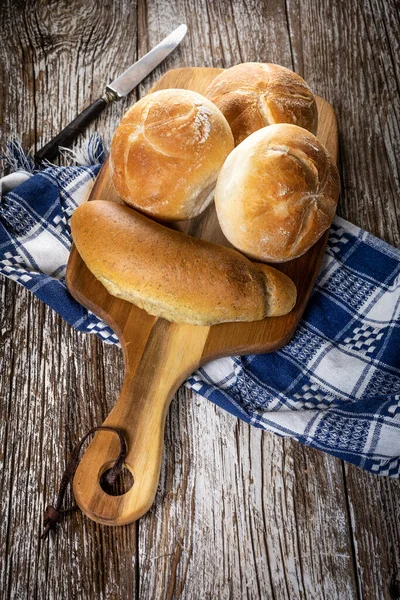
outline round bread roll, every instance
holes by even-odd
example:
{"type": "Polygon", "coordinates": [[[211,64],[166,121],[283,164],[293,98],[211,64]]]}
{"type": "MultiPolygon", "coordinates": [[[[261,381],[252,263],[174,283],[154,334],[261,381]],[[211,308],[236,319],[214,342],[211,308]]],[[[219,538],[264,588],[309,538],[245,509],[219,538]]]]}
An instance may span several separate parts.
{"type": "Polygon", "coordinates": [[[219,175],[215,195],[215,201],[218,219],[224,235],[238,249],[253,259],[269,262],[284,262],[302,255],[316,242],[330,225],[334,217],[340,189],[339,173],[328,152],[313,134],[295,125],[277,124],[262,129],[254,133],[241,143],[228,157],[219,175]]]}
{"type": "Polygon", "coordinates": [[[110,154],[110,161],[113,185],[121,198],[128,204],[148,215],[162,221],[176,221],[185,220],[196,216],[205,210],[212,200],[218,174],[226,158],[234,146],[232,134],[227,121],[217,107],[198,93],[181,89],[166,89],[148,95],[135,104],[123,117],[113,137],[110,154]]]}
{"type": "Polygon", "coordinates": [[[273,64],[254,63],[250,62],[237,65],[223,72],[210,84],[205,94],[223,113],[231,127],[236,145],[240,143],[252,133],[266,126],[278,123],[291,123],[304,128],[316,134],[318,118],[315,99],[309,87],[301,77],[292,71],[279,65],[273,64]]]}

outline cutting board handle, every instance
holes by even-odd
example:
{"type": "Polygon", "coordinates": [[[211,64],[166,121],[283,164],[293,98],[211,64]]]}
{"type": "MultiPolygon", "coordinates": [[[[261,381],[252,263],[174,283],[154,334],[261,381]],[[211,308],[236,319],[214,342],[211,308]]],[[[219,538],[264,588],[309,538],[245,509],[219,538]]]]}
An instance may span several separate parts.
{"type": "Polygon", "coordinates": [[[99,430],[84,455],[75,474],[73,485],[74,493],[78,505],[89,518],[106,525],[123,525],[137,520],[149,509],[154,500],[160,475],[166,414],[173,395],[188,375],[199,366],[209,328],[175,324],[149,317],[153,323],[145,344],[139,342],[123,346],[125,351],[125,378],[118,401],[103,425],[121,430],[129,447],[124,465],[133,475],[133,486],[120,496],[109,495],[101,488],[100,479],[104,472],[112,466],[119,453],[119,439],[111,432],[99,430]]]}

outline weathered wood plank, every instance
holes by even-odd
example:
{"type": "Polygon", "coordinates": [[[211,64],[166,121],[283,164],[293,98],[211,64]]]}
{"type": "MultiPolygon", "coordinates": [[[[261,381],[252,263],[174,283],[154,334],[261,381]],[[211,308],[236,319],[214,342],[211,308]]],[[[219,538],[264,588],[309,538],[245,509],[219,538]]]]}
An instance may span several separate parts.
{"type": "Polygon", "coordinates": [[[400,187],[398,159],[400,149],[398,64],[399,30],[399,17],[395,2],[374,3],[373,10],[369,2],[363,3],[362,8],[355,3],[328,2],[320,4],[311,2],[302,4],[304,51],[310,59],[305,74],[315,92],[324,96],[337,110],[341,142],[342,194],[338,209],[340,215],[396,246],[400,245],[399,225],[400,221],[398,202],[400,187]]]}
{"type": "MultiPolygon", "coordinates": [[[[116,531],[101,528],[77,514],[63,524],[58,535],[45,542],[39,542],[44,504],[53,500],[69,452],[82,433],[95,424],[101,423],[113,402],[124,370],[119,349],[107,348],[105,359],[101,343],[76,333],[51,311],[15,284],[2,280],[2,333],[1,406],[2,462],[0,504],[2,508],[1,535],[6,547],[1,553],[0,576],[1,596],[13,598],[103,598],[134,597],[136,593],[136,526],[116,531]]],[[[105,83],[136,58],[136,12],[128,2],[105,5],[61,2],[51,6],[47,3],[9,3],[1,4],[2,31],[10,34],[2,36],[0,78],[1,82],[2,148],[10,134],[19,134],[26,147],[46,141],[91,100],[101,93],[105,83]],[[122,19],[127,27],[117,36],[122,19]]],[[[96,124],[109,142],[112,129],[111,121],[105,119],[96,124]]],[[[118,107],[113,107],[109,113],[118,115],[118,107]]],[[[65,505],[72,503],[70,494],[65,505]]]]}
{"type": "Polygon", "coordinates": [[[139,540],[141,589],[152,599],[159,590],[165,590],[164,598],[196,599],[201,589],[203,598],[320,598],[355,598],[354,580],[346,575],[352,560],[346,508],[341,505],[343,483],[340,468],[332,468],[332,459],[319,453],[301,449],[296,444],[250,428],[201,399],[194,398],[192,411],[183,410],[186,396],[181,392],[176,403],[172,404],[169,425],[166,436],[166,462],[158,495],[153,508],[140,522],[139,540]]]}
{"type": "MultiPolygon", "coordinates": [[[[338,213],[397,247],[400,243],[400,215],[398,199],[400,195],[399,162],[400,148],[400,110],[399,63],[400,25],[398,5],[394,2],[370,1],[361,6],[353,3],[301,3],[303,51],[308,58],[305,75],[317,93],[325,89],[329,100],[337,110],[341,140],[342,190],[338,213]],[[307,25],[311,22],[315,25],[311,28],[307,25]]],[[[344,473],[357,578],[357,589],[361,598],[391,598],[390,583],[393,578],[400,581],[400,513],[398,501],[400,482],[379,479],[347,464],[344,473]]]]}
{"type": "Polygon", "coordinates": [[[375,479],[362,471],[346,464],[345,472],[348,494],[352,536],[356,563],[358,583],[362,598],[368,599],[383,598],[391,599],[400,597],[400,554],[399,550],[400,538],[400,482],[386,479],[375,479]]]}
{"type": "MultiPolygon", "coordinates": [[[[200,588],[205,598],[241,598],[250,597],[305,598],[313,594],[317,597],[355,598],[356,588],[349,532],[345,489],[339,461],[301,449],[291,441],[284,441],[234,423],[231,429],[224,423],[219,431],[215,427],[214,408],[202,406],[202,410],[196,419],[193,436],[181,436],[178,458],[168,458],[169,441],[167,441],[161,488],[162,501],[140,521],[139,532],[140,572],[140,590],[149,597],[155,597],[158,590],[165,589],[165,598],[195,598],[200,588]],[[174,502],[165,502],[165,485],[168,490],[187,489],[181,501],[182,516],[174,502]],[[297,486],[293,486],[293,465],[301,462],[301,472],[310,473],[310,477],[297,486]],[[315,499],[310,507],[314,528],[309,527],[309,514],[304,502],[304,487],[306,483],[311,490],[307,497],[315,499]],[[331,472],[331,477],[316,484],[315,473],[331,472]],[[187,461],[196,464],[196,475],[187,472],[187,461]],[[228,449],[227,455],[217,442],[222,436],[228,449]],[[266,458],[272,454],[279,464],[271,466],[266,458]],[[205,441],[201,433],[205,426],[211,430],[205,441]],[[309,561],[310,549],[319,547],[318,559],[313,551],[309,561]],[[323,516],[325,511],[328,521],[328,534],[323,516]],[[326,543],[321,554],[321,539],[326,543]],[[195,535],[200,541],[194,546],[195,535]],[[152,565],[157,560],[157,571],[152,565]],[[165,524],[173,522],[168,530],[165,524]],[[286,532],[287,522],[291,528],[286,532]]],[[[267,6],[257,2],[235,2],[231,10],[228,4],[208,3],[200,26],[210,44],[209,52],[215,53],[214,66],[230,66],[240,61],[260,60],[292,66],[292,53],[286,22],[286,8],[283,2],[275,2],[267,6]],[[232,43],[236,43],[235,56],[231,51],[232,43]]],[[[186,406],[172,404],[171,415],[179,414],[176,427],[179,432],[190,430],[190,421],[182,427],[181,420],[192,416],[185,413],[186,406]]],[[[191,64],[197,64],[202,60],[203,46],[191,43],[191,64]]],[[[153,2],[147,6],[150,12],[157,12],[162,3],[153,2]]],[[[165,14],[164,31],[168,31],[171,15],[165,14]]],[[[175,450],[177,442],[170,442],[175,450]]]]}

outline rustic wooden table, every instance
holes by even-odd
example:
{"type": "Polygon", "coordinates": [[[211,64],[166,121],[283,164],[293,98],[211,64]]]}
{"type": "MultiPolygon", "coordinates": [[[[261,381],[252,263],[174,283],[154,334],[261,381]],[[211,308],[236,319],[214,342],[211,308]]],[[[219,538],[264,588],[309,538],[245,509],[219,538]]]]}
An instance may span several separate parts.
{"type": "MultiPolygon", "coordinates": [[[[328,456],[245,425],[207,402],[182,389],[172,404],[167,424],[162,474],[155,505],[138,523],[120,528],[101,527],[78,513],[64,522],[57,533],[44,542],[39,540],[44,505],[54,497],[55,487],[70,450],[84,432],[103,421],[114,402],[122,382],[123,366],[121,351],[75,332],[47,307],[12,282],[1,279],[2,320],[0,385],[2,462],[0,500],[2,506],[0,588],[4,598],[199,599],[387,599],[400,596],[400,482],[373,476],[328,456]]],[[[121,1],[69,0],[1,0],[0,92],[1,146],[13,134],[21,137],[25,148],[40,146],[102,92],[103,86],[183,21],[190,30],[182,45],[136,90],[139,98],[168,69],[179,66],[229,66],[249,60],[281,63],[303,75],[314,91],[335,105],[339,122],[342,189],[339,214],[394,245],[399,245],[400,68],[399,7],[397,0],[233,0],[121,1]]],[[[120,117],[137,96],[111,107],[89,132],[99,130],[107,145],[120,117]]]]}

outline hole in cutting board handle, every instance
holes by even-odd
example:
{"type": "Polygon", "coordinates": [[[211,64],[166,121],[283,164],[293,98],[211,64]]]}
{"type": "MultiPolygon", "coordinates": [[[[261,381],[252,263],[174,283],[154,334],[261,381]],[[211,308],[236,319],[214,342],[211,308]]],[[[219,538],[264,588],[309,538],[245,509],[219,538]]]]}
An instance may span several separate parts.
{"type": "Polygon", "coordinates": [[[121,472],[112,486],[107,481],[106,477],[107,473],[111,470],[111,467],[107,469],[101,474],[99,482],[102,489],[105,493],[111,496],[120,496],[128,492],[132,488],[134,481],[133,476],[131,472],[128,468],[124,466],[121,472]]]}

